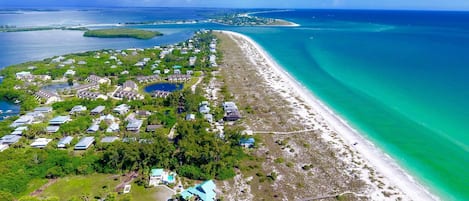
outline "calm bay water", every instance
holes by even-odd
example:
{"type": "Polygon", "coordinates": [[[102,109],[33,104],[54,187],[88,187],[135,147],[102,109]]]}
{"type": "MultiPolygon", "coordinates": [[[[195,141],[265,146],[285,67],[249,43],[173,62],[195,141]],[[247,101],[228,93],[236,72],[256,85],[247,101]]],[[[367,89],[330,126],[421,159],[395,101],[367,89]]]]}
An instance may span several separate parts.
{"type": "MultiPolygon", "coordinates": [[[[177,25],[145,25],[137,28],[153,29],[163,32],[165,36],[146,41],[131,39],[108,39],[84,38],[81,31],[46,31],[15,33],[0,33],[0,67],[29,60],[46,58],[56,55],[80,51],[113,48],[145,47],[178,42],[189,38],[196,29],[226,29],[241,32],[255,39],[288,71],[323,101],[380,147],[420,181],[430,187],[433,191],[446,200],[469,200],[469,194],[469,145],[468,125],[469,105],[469,56],[469,13],[443,12],[354,11],[301,10],[288,12],[261,14],[267,16],[292,20],[302,27],[232,27],[209,24],[177,25]]],[[[115,11],[66,11],[62,21],[52,21],[53,24],[109,24],[122,22],[166,19],[170,16],[180,16],[174,19],[201,19],[213,10],[174,10],[158,15],[150,11],[141,12],[132,8],[122,14],[115,11]]],[[[39,19],[20,14],[12,15],[0,15],[0,24],[15,24],[34,25],[62,15],[57,12],[44,12],[39,19]]]]}

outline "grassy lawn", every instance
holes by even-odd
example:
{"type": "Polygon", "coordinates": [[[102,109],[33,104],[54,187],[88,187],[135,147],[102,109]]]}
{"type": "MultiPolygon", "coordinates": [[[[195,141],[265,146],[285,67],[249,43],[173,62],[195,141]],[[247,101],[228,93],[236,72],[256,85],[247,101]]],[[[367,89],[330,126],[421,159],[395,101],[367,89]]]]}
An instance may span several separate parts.
{"type": "Polygon", "coordinates": [[[105,194],[105,192],[114,191],[115,186],[119,185],[120,180],[114,180],[113,175],[103,174],[92,174],[94,175],[80,176],[74,176],[62,178],[52,185],[47,188],[39,197],[44,197],[57,196],[61,200],[67,200],[73,197],[77,197],[83,195],[89,195],[89,197],[93,197],[98,196],[105,194]]]}
{"type": "MultiPolygon", "coordinates": [[[[83,195],[87,195],[90,198],[100,197],[114,191],[116,186],[120,183],[121,178],[119,177],[115,181],[116,176],[107,174],[92,174],[94,175],[80,176],[74,176],[62,178],[50,186],[41,194],[38,196],[43,198],[50,197],[57,197],[61,200],[67,201],[72,197],[79,197],[83,195]]],[[[166,200],[174,194],[166,188],[162,187],[145,188],[132,183],[131,192],[127,195],[120,194],[116,197],[119,200],[129,196],[134,200],[138,201],[143,200],[166,200]]],[[[37,180],[35,187],[39,188],[45,182],[41,180],[37,180]]],[[[31,192],[35,190],[36,189],[32,189],[31,192]]]]}
{"type": "Polygon", "coordinates": [[[19,197],[31,194],[33,192],[37,189],[39,189],[39,188],[49,182],[48,181],[47,179],[35,179],[28,183],[28,187],[26,191],[19,196],[17,197],[19,197]]]}
{"type": "Polygon", "coordinates": [[[171,197],[172,193],[172,192],[162,187],[144,188],[143,186],[139,186],[134,184],[132,184],[132,188],[130,194],[133,200],[166,200],[171,197]]]}

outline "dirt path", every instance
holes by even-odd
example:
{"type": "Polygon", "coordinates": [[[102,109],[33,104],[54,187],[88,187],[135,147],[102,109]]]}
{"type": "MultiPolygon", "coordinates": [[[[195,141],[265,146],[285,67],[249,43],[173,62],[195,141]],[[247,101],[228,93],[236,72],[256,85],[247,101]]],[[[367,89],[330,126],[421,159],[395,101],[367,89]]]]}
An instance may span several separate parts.
{"type": "Polygon", "coordinates": [[[260,134],[268,134],[283,135],[296,134],[308,132],[312,132],[315,130],[313,129],[305,129],[305,130],[289,131],[285,132],[269,131],[253,131],[253,133],[260,134]]]}
{"type": "Polygon", "coordinates": [[[56,181],[57,183],[57,179],[49,179],[47,183],[42,186],[38,189],[34,191],[29,195],[32,196],[36,196],[40,195],[43,191],[51,185],[55,183],[56,181]]]}
{"type": "Polygon", "coordinates": [[[126,174],[123,178],[123,180],[120,184],[116,186],[115,190],[116,192],[120,192],[124,187],[126,185],[132,182],[132,180],[138,177],[138,173],[134,171],[132,172],[130,172],[126,174]]]}

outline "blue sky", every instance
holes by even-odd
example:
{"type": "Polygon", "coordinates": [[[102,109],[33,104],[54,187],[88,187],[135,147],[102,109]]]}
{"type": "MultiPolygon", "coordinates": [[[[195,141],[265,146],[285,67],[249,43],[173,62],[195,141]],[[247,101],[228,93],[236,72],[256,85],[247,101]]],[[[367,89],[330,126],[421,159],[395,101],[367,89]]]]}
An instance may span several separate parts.
{"type": "Polygon", "coordinates": [[[0,8],[5,7],[67,7],[71,6],[96,7],[108,6],[127,7],[135,6],[162,7],[223,7],[246,8],[315,8],[350,9],[404,9],[427,10],[469,10],[469,0],[0,0],[0,8]]]}

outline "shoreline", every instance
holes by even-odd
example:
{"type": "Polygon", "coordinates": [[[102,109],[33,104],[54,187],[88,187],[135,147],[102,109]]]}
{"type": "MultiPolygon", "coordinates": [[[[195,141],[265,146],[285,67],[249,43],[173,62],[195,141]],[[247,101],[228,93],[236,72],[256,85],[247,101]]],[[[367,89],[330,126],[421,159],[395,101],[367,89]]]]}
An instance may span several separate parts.
{"type": "MultiPolygon", "coordinates": [[[[275,74],[281,78],[290,88],[294,89],[294,93],[298,95],[307,105],[311,107],[314,112],[323,118],[324,122],[319,122],[315,120],[318,124],[324,123],[330,126],[345,142],[339,143],[339,147],[343,148],[347,146],[358,152],[361,157],[375,170],[379,173],[384,176],[384,182],[398,188],[400,192],[410,200],[441,200],[437,196],[433,194],[423,186],[413,179],[413,177],[406,172],[397,164],[398,163],[370,141],[361,135],[345,121],[314,96],[313,93],[296,80],[278,64],[273,59],[262,47],[249,37],[242,34],[230,31],[219,31],[233,37],[238,37],[248,42],[260,55],[266,61],[267,66],[271,67],[275,74]],[[356,145],[351,145],[356,143],[356,145]]],[[[375,191],[378,190],[377,185],[372,183],[369,178],[361,177],[364,181],[373,186],[375,191]]],[[[335,141],[329,136],[323,133],[322,138],[327,141],[335,141]]]]}

